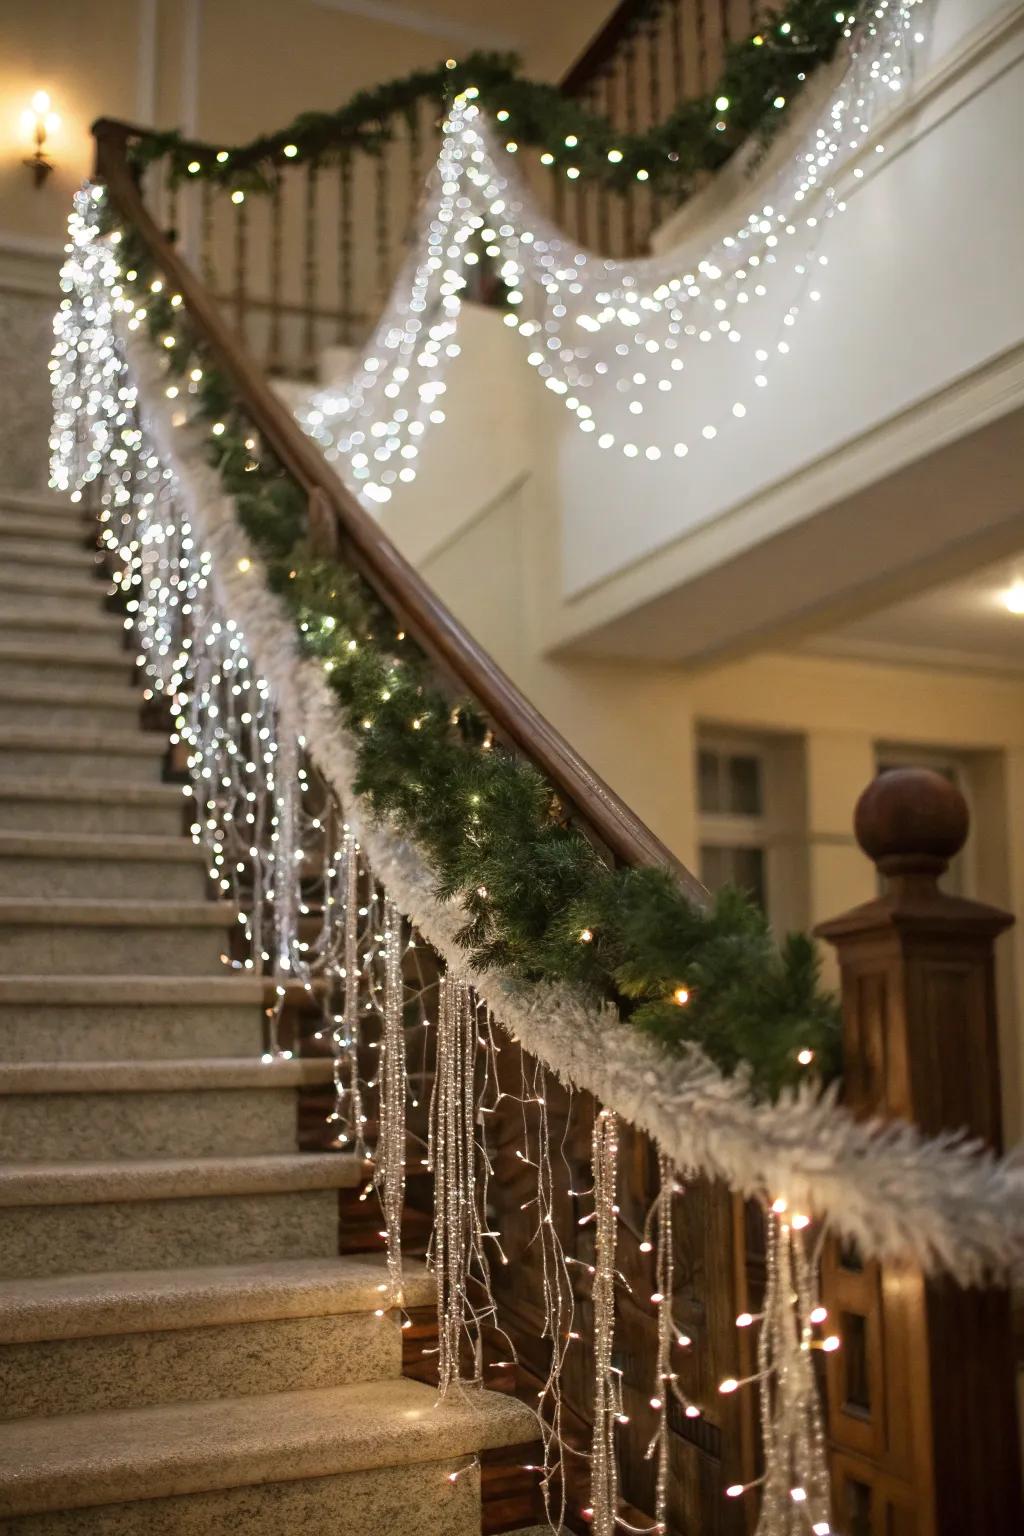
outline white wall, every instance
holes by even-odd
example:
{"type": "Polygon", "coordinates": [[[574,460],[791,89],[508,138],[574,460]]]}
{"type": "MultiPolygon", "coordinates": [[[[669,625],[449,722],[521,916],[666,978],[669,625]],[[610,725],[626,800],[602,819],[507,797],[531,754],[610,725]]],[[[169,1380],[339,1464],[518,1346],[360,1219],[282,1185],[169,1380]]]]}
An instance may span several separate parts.
{"type": "MultiPolygon", "coordinates": [[[[560,516],[563,595],[577,610],[558,627],[567,635],[737,554],[798,518],[809,518],[836,495],[837,477],[828,473],[831,457],[973,379],[983,388],[985,373],[1024,348],[1024,290],[1019,280],[1019,253],[1024,243],[1024,203],[1018,148],[1024,140],[1024,8],[937,0],[936,40],[919,78],[922,104],[895,129],[879,136],[886,147],[848,201],[848,211],[829,223],[819,251],[830,259],[819,302],[794,330],[791,353],[762,392],[752,386],[749,353],[759,345],[772,349],[779,333],[780,308],[759,311],[743,345],[697,349],[688,398],[656,400],[645,415],[645,434],[666,443],[685,438],[692,452],[682,464],[668,457],[655,464],[599,453],[568,419],[555,429],[555,466],[548,493],[560,516]],[[713,443],[700,445],[700,423],[721,418],[737,398],[748,406],[745,420],[727,422],[713,443]],[[813,469],[819,470],[812,488],[772,502],[770,515],[757,515],[775,491],[798,483],[813,469]],[[609,583],[627,570],[631,581],[616,595],[609,583]]],[[[861,469],[875,480],[921,449],[920,439],[878,450],[861,469]]],[[[750,185],[716,218],[733,228],[760,199],[750,185]]],[[[1024,400],[1024,381],[1002,381],[993,410],[1005,411],[1024,400]]],[[[965,408],[959,430],[977,424],[965,408]]]]}

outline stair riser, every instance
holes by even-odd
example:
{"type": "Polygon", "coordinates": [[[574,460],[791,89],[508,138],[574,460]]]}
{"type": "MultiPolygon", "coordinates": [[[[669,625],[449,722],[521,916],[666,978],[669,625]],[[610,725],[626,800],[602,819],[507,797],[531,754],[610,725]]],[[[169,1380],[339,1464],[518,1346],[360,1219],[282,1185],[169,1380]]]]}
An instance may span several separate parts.
{"type": "MultiPolygon", "coordinates": [[[[51,627],[39,624],[25,624],[9,617],[4,609],[0,606],[0,647],[11,645],[28,651],[27,659],[31,660],[31,648],[34,644],[48,651],[57,646],[66,647],[71,654],[66,676],[76,685],[86,658],[94,658],[100,667],[131,668],[134,664],[134,654],[125,643],[126,631],[117,625],[100,629],[67,627],[56,631],[51,627]]],[[[40,667],[46,666],[56,671],[62,670],[62,663],[47,657],[37,661],[40,667]]],[[[5,659],[3,665],[5,679],[12,663],[5,659]]]]}
{"type": "Polygon", "coordinates": [[[15,659],[8,657],[0,659],[4,681],[46,689],[57,684],[85,689],[129,684],[134,674],[133,660],[128,653],[104,642],[100,644],[88,637],[81,637],[81,647],[77,636],[72,643],[79,655],[63,660],[40,660],[30,656],[15,659]]]}
{"type": "Polygon", "coordinates": [[[21,1163],[34,1160],[67,1161],[293,1153],[296,1145],[297,1105],[294,1088],[42,1094],[0,1096],[0,1163],[21,1163]]]}
{"type": "Polygon", "coordinates": [[[0,561],[10,568],[16,567],[27,569],[41,578],[55,571],[79,570],[90,574],[97,566],[97,552],[55,540],[39,539],[0,533],[0,561]]]}
{"type": "Polygon", "coordinates": [[[46,1006],[2,1004],[0,1008],[0,1058],[8,1062],[155,1059],[176,1060],[203,1057],[255,1056],[263,1051],[263,1020],[258,1005],[164,1005],[46,1006]]]}
{"type": "Polygon", "coordinates": [[[85,547],[88,540],[94,547],[98,528],[94,522],[74,514],[66,515],[39,513],[5,508],[0,508],[0,537],[49,541],[70,544],[76,547],[85,547]]]}
{"type": "Polygon", "coordinates": [[[44,699],[0,699],[0,725],[6,729],[25,729],[51,731],[55,733],[110,730],[121,732],[136,730],[140,725],[139,708],[141,702],[139,694],[126,687],[125,694],[128,707],[92,704],[84,696],[81,703],[52,704],[44,699]]]}
{"type": "MultiPolygon", "coordinates": [[[[14,776],[6,762],[7,754],[0,753],[0,830],[15,831],[101,833],[113,836],[119,834],[177,835],[182,833],[186,802],[182,796],[182,804],[153,805],[137,804],[98,804],[74,801],[45,801],[4,799],[2,775],[14,776]]],[[[49,772],[55,773],[52,762],[49,772]]]]}
{"type": "Polygon", "coordinates": [[[32,621],[33,625],[51,625],[50,634],[60,633],[62,626],[83,622],[103,626],[100,632],[123,633],[123,625],[116,615],[105,613],[101,607],[103,589],[100,583],[91,578],[78,591],[54,596],[23,590],[0,589],[0,623],[9,626],[17,623],[23,618],[32,621]]]}
{"type": "Polygon", "coordinates": [[[0,975],[86,975],[161,976],[178,975],[209,976],[226,974],[220,956],[228,942],[226,929],[209,928],[50,926],[43,924],[11,924],[0,927],[0,975]]]}
{"type": "Polygon", "coordinates": [[[112,586],[105,573],[98,568],[82,570],[66,569],[34,570],[28,565],[13,562],[7,566],[0,564],[0,608],[6,609],[8,603],[23,602],[27,598],[39,598],[41,602],[52,603],[68,600],[88,606],[86,611],[94,616],[100,610],[100,605],[112,586]]]}
{"type": "MultiPolygon", "coordinates": [[[[37,748],[17,747],[6,748],[0,739],[0,776],[30,779],[38,777],[48,777],[76,781],[84,779],[123,783],[160,783],[162,776],[163,757],[135,753],[43,751],[37,748]]],[[[86,830],[84,825],[78,824],[80,830],[86,830]]]]}
{"type": "Polygon", "coordinates": [[[154,1332],[0,1346],[0,1420],[130,1408],[181,1401],[192,1402],[388,1379],[401,1375],[401,1333],[393,1318],[357,1313],[269,1320],[154,1332]]]}
{"type": "Polygon", "coordinates": [[[479,1536],[481,1517],[479,1471],[462,1460],[429,1462],[283,1482],[274,1482],[118,1504],[16,1517],[0,1524],[1,1536],[142,1536],[254,1536],[283,1536],[287,1533],[337,1532],[343,1536],[479,1536]],[[454,1471],[462,1472],[454,1484],[449,1479],[454,1471]]]}
{"type": "Polygon", "coordinates": [[[338,1195],[333,1189],[272,1194],[232,1195],[76,1205],[0,1207],[0,1277],[10,1279],[135,1268],[143,1269],[331,1256],[338,1250],[338,1195]]]}
{"type": "Polygon", "coordinates": [[[203,865],[197,861],[178,861],[108,860],[8,858],[0,857],[0,887],[7,897],[46,898],[97,898],[114,900],[136,898],[196,901],[203,899],[211,883],[203,865]]]}

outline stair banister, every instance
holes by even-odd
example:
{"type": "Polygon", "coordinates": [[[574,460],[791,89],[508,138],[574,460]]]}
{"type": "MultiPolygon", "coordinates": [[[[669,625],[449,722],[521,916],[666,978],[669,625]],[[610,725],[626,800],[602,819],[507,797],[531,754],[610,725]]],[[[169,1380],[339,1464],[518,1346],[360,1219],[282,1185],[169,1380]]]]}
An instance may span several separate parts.
{"type": "Polygon", "coordinates": [[[127,146],[136,129],[123,122],[103,118],[94,124],[97,180],[103,182],[118,213],[144,241],[165,277],[182,296],[184,307],[220,367],[232,379],[251,422],[307,496],[330,509],[339,531],[339,549],[446,677],[481,704],[502,739],[544,772],[579,824],[621,864],[668,868],[690,898],[701,903],[707,898],[701,883],[583,760],[455,618],[333,472],[233,334],[205,286],[159,228],[147,210],[128,159],[127,146]]]}
{"type": "MultiPolygon", "coordinates": [[[[835,1504],[857,1520],[857,1529],[913,1531],[914,1536],[960,1536],[967,1531],[1006,1536],[1021,1531],[1021,1469],[1010,1295],[1004,1287],[961,1287],[944,1278],[928,1278],[912,1265],[867,1263],[849,1247],[830,1242],[823,1262],[823,1295],[843,1337],[843,1349],[827,1358],[829,1429],[835,1504]]],[[[907,767],[880,775],[864,790],[855,812],[855,834],[884,881],[882,895],[821,925],[816,932],[836,947],[842,978],[845,1102],[857,1116],[909,1120],[930,1134],[967,1134],[1000,1151],[1002,1140],[994,942],[1014,921],[1009,913],[941,890],[937,881],[968,838],[968,810],[960,790],[933,770],[907,767]]]]}

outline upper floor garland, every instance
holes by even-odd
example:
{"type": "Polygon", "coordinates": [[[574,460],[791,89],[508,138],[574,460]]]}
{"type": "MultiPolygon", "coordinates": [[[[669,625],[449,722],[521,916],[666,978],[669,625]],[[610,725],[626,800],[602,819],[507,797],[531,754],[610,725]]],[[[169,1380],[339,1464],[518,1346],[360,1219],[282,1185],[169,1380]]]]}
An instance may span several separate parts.
{"type": "Polygon", "coordinates": [[[863,2],[837,7],[835,0],[788,0],[752,35],[727,47],[725,64],[716,86],[702,95],[683,100],[663,122],[633,133],[619,131],[608,119],[562,93],[557,85],[523,78],[514,55],[479,52],[363,90],[335,112],[304,112],[284,129],[235,147],[220,147],[173,132],[148,132],[133,145],[133,157],[140,167],[166,159],[172,180],[207,180],[242,192],[271,190],[276,167],[300,161],[322,164],[354,150],[377,155],[394,137],[396,121],[414,112],[424,100],[440,109],[460,93],[473,89],[507,132],[509,147],[536,147],[553,172],[621,192],[638,183],[684,197],[702,173],[713,173],[751,136],[770,138],[811,73],[832,57],[841,38],[850,36],[863,2]]]}

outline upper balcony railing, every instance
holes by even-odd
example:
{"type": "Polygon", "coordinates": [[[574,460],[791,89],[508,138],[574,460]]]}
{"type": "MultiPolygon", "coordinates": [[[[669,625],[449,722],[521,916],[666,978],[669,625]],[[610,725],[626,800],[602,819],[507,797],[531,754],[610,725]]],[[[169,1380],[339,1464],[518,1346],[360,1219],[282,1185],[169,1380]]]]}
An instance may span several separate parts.
{"type": "MultiPolygon", "coordinates": [[[[226,313],[236,334],[272,374],[313,375],[323,349],[355,345],[368,333],[407,254],[427,174],[435,162],[447,94],[443,67],[355,99],[339,114],[306,114],[295,122],[304,132],[298,145],[284,131],[241,147],[227,147],[123,125],[135,166],[144,168],[145,199],[163,233],[186,255],[226,313]],[[218,178],[192,178],[213,164],[218,178]]],[[[557,99],[627,135],[659,129],[689,108],[697,115],[710,111],[731,47],[757,39],[750,0],[625,0],[557,88],[537,87],[557,99]]],[[[536,137],[521,146],[531,187],[555,221],[581,245],[618,258],[646,251],[651,232],[703,179],[665,140],[666,174],[644,183],[627,174],[612,188],[574,179],[565,145],[577,142],[558,128],[548,103],[553,134],[550,153],[536,137]]],[[[516,79],[512,60],[487,55],[456,62],[459,79],[491,83],[516,79]]],[[[721,141],[720,159],[737,143],[731,132],[721,141]]],[[[484,298],[495,286],[483,275],[479,292],[484,298]]]]}

